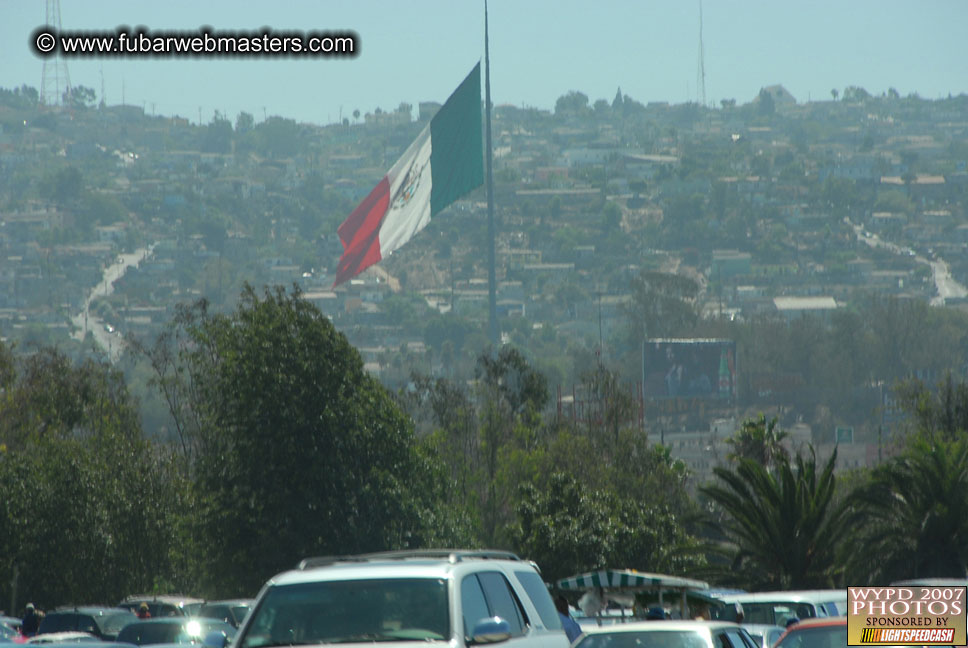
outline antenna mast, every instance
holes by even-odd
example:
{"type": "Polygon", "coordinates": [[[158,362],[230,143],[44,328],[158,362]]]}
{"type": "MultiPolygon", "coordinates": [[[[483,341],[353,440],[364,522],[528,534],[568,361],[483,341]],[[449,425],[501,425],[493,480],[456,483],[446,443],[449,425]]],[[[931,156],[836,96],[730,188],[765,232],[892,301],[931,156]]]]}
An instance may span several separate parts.
{"type": "MultiPolygon", "coordinates": [[[[62,102],[64,94],[69,93],[71,86],[66,62],[58,52],[52,56],[44,59],[42,71],[41,93],[40,100],[43,105],[56,105],[62,102]]],[[[46,0],[46,25],[54,29],[58,35],[61,31],[60,0],[46,0]]]]}

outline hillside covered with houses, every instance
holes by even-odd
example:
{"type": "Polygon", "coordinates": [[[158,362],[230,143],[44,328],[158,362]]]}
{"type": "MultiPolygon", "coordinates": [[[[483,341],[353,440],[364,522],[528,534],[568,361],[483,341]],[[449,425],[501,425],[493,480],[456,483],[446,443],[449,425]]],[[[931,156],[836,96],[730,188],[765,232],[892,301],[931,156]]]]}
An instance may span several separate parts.
{"type": "MultiPolygon", "coordinates": [[[[556,413],[564,421],[590,415],[581,394],[592,367],[612,370],[639,404],[630,416],[700,473],[707,473],[740,421],[760,411],[780,418],[794,443],[841,444],[840,459],[848,467],[873,465],[883,458],[898,420],[894,385],[913,376],[932,384],[949,372],[964,377],[968,363],[968,95],[936,100],[846,88],[823,101],[799,101],[778,84],[745,102],[725,100],[719,105],[641,103],[618,90],[611,101],[569,91],[550,112],[502,104],[493,108],[498,305],[503,343],[519,348],[550,383],[556,413]],[[729,399],[653,399],[643,391],[643,344],[658,338],[730,339],[736,342],[736,384],[729,399]]],[[[144,106],[100,105],[81,87],[61,107],[41,107],[34,88],[0,89],[0,335],[20,351],[51,344],[77,355],[104,353],[103,340],[76,325],[79,312],[118,340],[149,340],[161,332],[180,304],[204,298],[216,309],[232,309],[244,284],[297,286],[360,351],[368,370],[394,390],[407,388],[415,374],[472,381],[477,358],[487,347],[486,203],[482,188],[454,204],[391,258],[347,283],[332,288],[341,246],[335,230],[440,107],[429,102],[361,115],[328,125],[298,123],[283,116],[215,115],[206,123],[147,113],[144,106]],[[150,249],[101,295],[91,293],[120,254],[150,249]]],[[[145,428],[163,434],[163,421],[144,387],[145,428]]],[[[119,362],[138,384],[139,359],[121,355],[119,362]]]]}

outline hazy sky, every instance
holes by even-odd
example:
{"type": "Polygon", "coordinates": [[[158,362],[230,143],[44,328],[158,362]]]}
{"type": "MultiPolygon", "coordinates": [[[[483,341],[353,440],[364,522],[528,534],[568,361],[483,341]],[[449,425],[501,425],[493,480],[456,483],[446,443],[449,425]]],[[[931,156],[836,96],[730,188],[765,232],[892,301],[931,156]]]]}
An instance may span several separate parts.
{"type": "MultiPolygon", "coordinates": [[[[244,0],[60,0],[63,30],[113,30],[122,25],[159,31],[196,29],[205,24],[216,30],[245,29],[356,31],[361,54],[351,59],[88,58],[67,60],[71,84],[92,87],[100,98],[103,84],[107,104],[142,104],[147,111],[210,121],[216,109],[233,118],[244,109],[260,121],[266,114],[325,124],[359,111],[395,109],[401,102],[443,101],[484,54],[483,0],[287,0],[279,3],[244,0]]],[[[890,88],[931,98],[968,93],[968,0],[702,0],[707,103],[718,105],[724,97],[748,103],[763,86],[781,83],[800,101],[830,99],[832,90],[856,84],[877,95],[890,88]]],[[[490,0],[492,101],[551,109],[558,97],[572,89],[611,101],[618,88],[640,102],[698,100],[700,0],[490,0]]],[[[46,20],[43,0],[0,0],[0,87],[41,86],[43,62],[30,48],[30,34],[46,20]]]]}

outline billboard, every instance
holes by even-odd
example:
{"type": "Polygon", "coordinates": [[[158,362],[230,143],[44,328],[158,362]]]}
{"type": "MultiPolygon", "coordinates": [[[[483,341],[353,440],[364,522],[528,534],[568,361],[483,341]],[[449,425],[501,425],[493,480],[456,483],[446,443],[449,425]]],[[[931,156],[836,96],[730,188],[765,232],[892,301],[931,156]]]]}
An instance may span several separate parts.
{"type": "Polygon", "coordinates": [[[730,401],[735,400],[737,384],[735,341],[727,339],[664,338],[647,340],[643,346],[643,396],[647,399],[694,398],[730,401]]]}

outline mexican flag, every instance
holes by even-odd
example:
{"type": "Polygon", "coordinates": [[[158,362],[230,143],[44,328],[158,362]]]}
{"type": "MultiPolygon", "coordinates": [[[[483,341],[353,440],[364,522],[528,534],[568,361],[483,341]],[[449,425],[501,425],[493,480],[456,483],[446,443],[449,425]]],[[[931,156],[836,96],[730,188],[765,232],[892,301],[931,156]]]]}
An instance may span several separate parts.
{"type": "Polygon", "coordinates": [[[338,231],[344,250],[338,264],[334,287],[357,275],[370,266],[387,257],[427,225],[430,219],[461,196],[483,183],[483,151],[481,127],[480,68],[479,62],[400,158],[370,193],[339,227],[338,231]]]}

